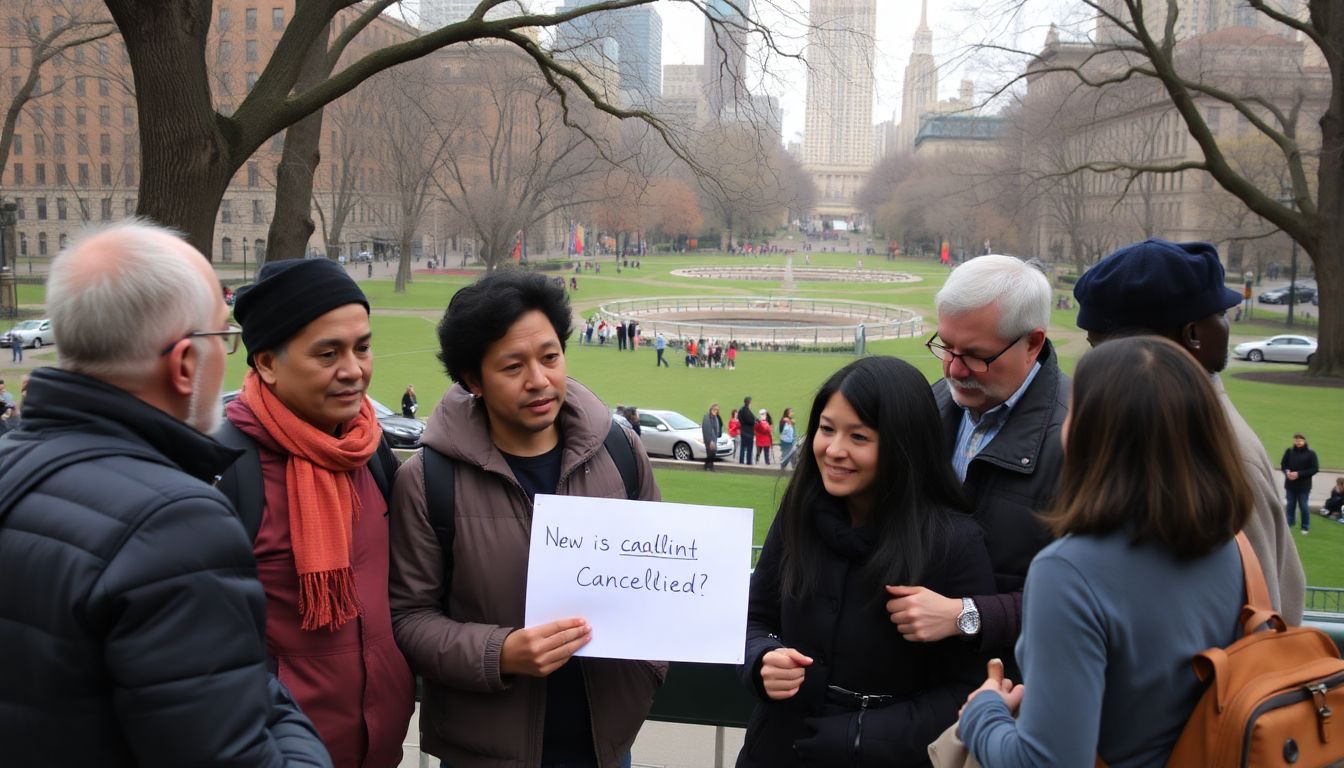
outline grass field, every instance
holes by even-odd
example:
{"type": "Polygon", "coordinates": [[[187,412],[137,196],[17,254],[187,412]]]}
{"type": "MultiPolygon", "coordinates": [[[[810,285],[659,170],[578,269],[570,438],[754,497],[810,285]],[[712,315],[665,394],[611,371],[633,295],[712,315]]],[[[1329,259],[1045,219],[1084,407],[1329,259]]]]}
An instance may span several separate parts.
{"type": "MultiPolygon", "coordinates": [[[[776,415],[790,406],[805,423],[812,398],[822,380],[854,358],[839,354],[742,352],[736,370],[684,368],[674,351],[669,354],[671,369],[655,369],[652,348],[631,352],[571,343],[568,356],[569,372],[608,402],[677,410],[698,421],[712,401],[726,408],[739,406],[745,394],[776,415]]],[[[361,281],[374,309],[375,375],[370,394],[395,408],[407,383],[414,383],[426,407],[450,384],[435,358],[438,346],[434,325],[454,292],[469,278],[417,275],[406,293],[394,294],[391,279],[361,281]]],[[[1300,366],[1252,364],[1234,360],[1223,378],[1231,398],[1264,443],[1275,462],[1295,431],[1306,432],[1324,467],[1344,468],[1344,389],[1249,381],[1236,375],[1248,371],[1302,371],[1300,366]]],[[[621,298],[668,296],[781,294],[779,285],[771,282],[696,280],[669,274],[678,267],[718,263],[743,264],[744,258],[700,254],[645,257],[642,269],[617,272],[609,261],[603,262],[601,275],[585,272],[579,276],[579,291],[571,297],[577,311],[586,314],[604,301],[621,298]]],[[[800,284],[791,296],[850,299],[895,304],[924,314],[926,331],[917,338],[869,343],[871,353],[897,355],[917,366],[931,380],[940,374],[939,364],[921,345],[934,328],[933,297],[945,277],[946,269],[930,261],[887,262],[877,257],[862,257],[865,269],[899,269],[925,278],[920,282],[889,287],[870,284],[800,284]]],[[[754,508],[758,543],[764,535],[785,485],[776,478],[659,470],[659,480],[667,500],[754,508]]],[[[1310,584],[1344,587],[1344,559],[1335,554],[1344,546],[1344,526],[1321,520],[1309,537],[1298,537],[1310,584]]],[[[1088,346],[1076,328],[1074,310],[1053,311],[1051,333],[1064,371],[1071,371],[1088,346]]],[[[1254,326],[1232,328],[1232,344],[1284,331],[1258,318],[1254,326]]],[[[812,253],[812,266],[855,267],[859,258],[852,254],[812,253]]],[[[19,299],[22,304],[40,304],[45,297],[42,286],[19,285],[19,299]]],[[[245,367],[243,354],[231,357],[226,387],[238,387],[245,367]]],[[[782,255],[745,259],[749,265],[783,264],[782,255]]],[[[794,266],[803,266],[802,255],[797,255],[794,266]]]]}

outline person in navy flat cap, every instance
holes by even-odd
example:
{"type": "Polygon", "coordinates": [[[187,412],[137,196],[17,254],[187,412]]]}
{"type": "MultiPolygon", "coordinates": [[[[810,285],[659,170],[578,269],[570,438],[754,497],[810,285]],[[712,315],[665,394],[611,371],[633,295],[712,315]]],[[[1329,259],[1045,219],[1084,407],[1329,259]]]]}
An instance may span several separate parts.
{"type": "Polygon", "coordinates": [[[1275,483],[1267,451],[1229,399],[1218,375],[1228,361],[1228,323],[1225,311],[1241,303],[1242,295],[1224,285],[1224,270],[1214,245],[1205,242],[1177,243],[1159,239],[1150,239],[1120,248],[1087,271],[1077,282],[1073,291],[1079,305],[1077,323],[1094,347],[1111,339],[1138,334],[1162,335],[1186,349],[1210,374],[1238,443],[1239,452],[1257,503],[1245,530],[1259,558],[1276,608],[1290,624],[1300,624],[1304,605],[1305,577],[1275,483]]]}

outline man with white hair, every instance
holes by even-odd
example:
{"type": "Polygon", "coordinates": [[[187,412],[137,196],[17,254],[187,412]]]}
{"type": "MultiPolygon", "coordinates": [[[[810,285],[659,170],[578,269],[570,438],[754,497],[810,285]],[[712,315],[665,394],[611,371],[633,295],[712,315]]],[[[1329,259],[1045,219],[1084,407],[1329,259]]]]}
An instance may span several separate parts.
{"type": "Polygon", "coordinates": [[[1022,590],[1029,562],[1051,538],[1036,516],[1050,504],[1062,464],[1061,428],[1068,412],[1069,381],[1060,370],[1047,333],[1052,291],[1042,271],[1014,257],[986,254],[957,267],[934,299],[938,314],[938,330],[925,345],[943,363],[943,378],[932,387],[945,424],[946,448],[977,520],[983,529],[995,572],[998,595],[944,596],[914,585],[890,587],[892,619],[908,640],[930,642],[957,635],[976,642],[984,652],[1002,656],[1013,676],[1012,652],[1020,627],[1022,590]]]}
{"type": "Polygon", "coordinates": [[[48,308],[57,334],[58,366],[32,372],[20,427],[0,440],[0,672],[0,739],[7,764],[128,766],[173,765],[330,766],[330,760],[310,722],[267,668],[264,635],[264,601],[249,543],[227,500],[210,484],[238,455],[205,436],[220,419],[219,396],[226,360],[239,343],[208,261],[171,232],[132,220],[86,236],[54,259],[47,287],[48,308]]]}

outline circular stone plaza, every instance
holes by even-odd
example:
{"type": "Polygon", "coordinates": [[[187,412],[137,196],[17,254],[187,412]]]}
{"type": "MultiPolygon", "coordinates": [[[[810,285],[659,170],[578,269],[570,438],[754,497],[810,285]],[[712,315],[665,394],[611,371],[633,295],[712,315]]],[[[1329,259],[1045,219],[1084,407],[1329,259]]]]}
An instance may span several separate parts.
{"type": "MultiPolygon", "coordinates": [[[[782,297],[713,297],[661,297],[617,300],[600,305],[598,316],[611,324],[637,322],[641,338],[650,340],[660,331],[677,348],[692,340],[716,342],[725,346],[734,341],[740,348],[817,350],[862,349],[866,341],[910,337],[923,333],[923,317],[910,310],[886,304],[835,299],[782,297]]],[[[830,269],[802,270],[774,267],[705,267],[676,270],[673,274],[708,279],[753,279],[789,282],[787,278],[833,282],[913,282],[919,277],[879,271],[830,269]]]]}

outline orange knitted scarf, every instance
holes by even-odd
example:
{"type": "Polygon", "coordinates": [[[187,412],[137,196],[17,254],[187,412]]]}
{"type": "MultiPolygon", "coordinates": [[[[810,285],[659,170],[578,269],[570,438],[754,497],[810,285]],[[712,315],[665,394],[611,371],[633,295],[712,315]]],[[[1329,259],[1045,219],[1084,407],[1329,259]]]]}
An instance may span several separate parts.
{"type": "Polygon", "coordinates": [[[247,372],[240,397],[271,437],[289,454],[286,467],[286,486],[292,547],[299,580],[299,610],[304,631],[325,627],[333,631],[360,614],[351,565],[353,525],[362,508],[350,472],[366,465],[380,444],[381,428],[367,399],[339,437],[323,432],[292,413],[260,379],[254,371],[247,372]]]}

